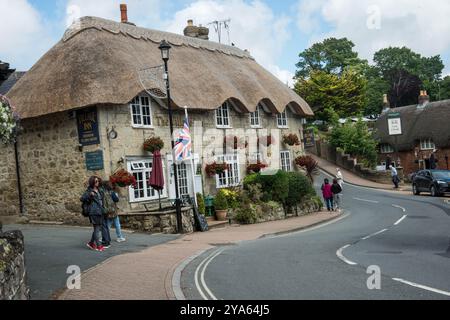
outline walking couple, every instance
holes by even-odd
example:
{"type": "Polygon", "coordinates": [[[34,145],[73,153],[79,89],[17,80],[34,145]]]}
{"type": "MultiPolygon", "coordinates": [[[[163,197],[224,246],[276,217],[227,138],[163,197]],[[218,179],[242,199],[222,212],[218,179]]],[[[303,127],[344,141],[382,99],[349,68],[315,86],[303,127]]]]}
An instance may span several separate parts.
{"type": "Polygon", "coordinates": [[[337,168],[336,178],[334,178],[331,185],[328,178],[324,179],[324,182],[321,187],[322,192],[328,211],[341,211],[341,197],[343,189],[343,176],[339,168],[337,168]]]}
{"type": "Polygon", "coordinates": [[[122,235],[116,202],[119,202],[119,198],[113,187],[109,181],[102,182],[100,178],[96,176],[92,176],[89,180],[87,189],[80,199],[86,209],[85,210],[89,217],[90,221],[94,228],[90,242],[86,245],[91,249],[97,251],[103,251],[111,246],[110,229],[113,223],[116,230],[117,242],[122,242],[127,240],[122,235]]]}

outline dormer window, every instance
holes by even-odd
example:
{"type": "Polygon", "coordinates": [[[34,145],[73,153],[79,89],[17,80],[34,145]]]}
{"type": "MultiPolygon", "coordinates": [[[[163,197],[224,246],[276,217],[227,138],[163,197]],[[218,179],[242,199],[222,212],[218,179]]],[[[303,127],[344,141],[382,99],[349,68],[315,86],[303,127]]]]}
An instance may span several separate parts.
{"type": "Polygon", "coordinates": [[[435,145],[432,139],[428,138],[424,139],[421,139],[420,142],[420,149],[423,150],[431,150],[435,149],[435,145]]]}
{"type": "Polygon", "coordinates": [[[384,154],[393,153],[394,151],[393,147],[389,144],[381,144],[380,147],[380,152],[384,154]]]}
{"type": "Polygon", "coordinates": [[[288,124],[287,113],[285,109],[282,113],[277,114],[277,124],[278,128],[288,128],[288,124]]]}
{"type": "Polygon", "coordinates": [[[231,128],[231,121],[230,117],[229,106],[227,102],[224,103],[224,104],[217,109],[216,110],[216,124],[217,128],[231,128]]]}
{"type": "Polygon", "coordinates": [[[258,105],[255,111],[255,112],[250,113],[250,127],[253,128],[260,128],[261,126],[260,110],[260,106],[258,105]]]}
{"type": "Polygon", "coordinates": [[[136,97],[131,101],[130,106],[131,115],[132,123],[132,127],[137,128],[153,128],[152,116],[151,103],[151,99],[147,96],[142,95],[136,97]]]}

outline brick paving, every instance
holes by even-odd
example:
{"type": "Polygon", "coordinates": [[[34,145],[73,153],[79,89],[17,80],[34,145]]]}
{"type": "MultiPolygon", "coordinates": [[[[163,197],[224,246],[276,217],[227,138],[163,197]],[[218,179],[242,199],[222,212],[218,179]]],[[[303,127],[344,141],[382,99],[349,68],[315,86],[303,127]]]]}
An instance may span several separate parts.
{"type": "MultiPolygon", "coordinates": [[[[344,177],[344,184],[346,182],[354,185],[367,187],[371,188],[380,189],[391,191],[399,193],[410,194],[412,189],[410,185],[400,185],[400,189],[394,189],[393,184],[386,184],[378,183],[368,180],[364,179],[349,171],[345,169],[340,167],[340,169],[344,177]]],[[[331,175],[334,176],[336,172],[337,165],[330,162],[321,158],[311,154],[308,154],[312,157],[318,162],[320,168],[331,175]]]]}
{"type": "Polygon", "coordinates": [[[258,239],[264,235],[287,232],[304,228],[339,217],[338,213],[321,212],[313,214],[277,221],[251,225],[233,225],[201,233],[196,233],[185,235],[173,241],[146,249],[140,252],[116,256],[89,270],[82,275],[81,290],[66,290],[58,298],[64,300],[82,300],[86,299],[107,300],[166,300],[175,299],[171,287],[172,275],[177,266],[186,259],[200,251],[208,249],[220,244],[235,243],[241,241],[258,239]]]}

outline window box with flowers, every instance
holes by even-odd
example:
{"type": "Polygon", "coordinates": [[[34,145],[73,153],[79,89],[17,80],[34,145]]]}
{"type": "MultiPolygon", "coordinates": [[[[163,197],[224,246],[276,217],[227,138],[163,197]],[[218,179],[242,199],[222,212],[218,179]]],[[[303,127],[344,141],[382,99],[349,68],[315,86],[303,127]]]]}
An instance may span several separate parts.
{"type": "Polygon", "coordinates": [[[263,169],[268,167],[268,165],[259,161],[257,163],[249,164],[247,166],[247,173],[249,174],[254,173],[258,173],[263,169]]]}
{"type": "Polygon", "coordinates": [[[111,184],[116,185],[123,188],[131,186],[132,188],[136,188],[136,183],[137,185],[136,179],[133,174],[130,173],[124,169],[120,169],[114,173],[110,176],[110,180],[111,184]]]}
{"type": "Polygon", "coordinates": [[[298,135],[291,133],[292,134],[284,135],[283,138],[283,143],[290,146],[298,146],[300,145],[300,141],[298,135]]]}
{"type": "Polygon", "coordinates": [[[158,150],[159,151],[163,149],[164,145],[164,144],[163,140],[159,137],[152,137],[145,140],[143,146],[144,150],[148,152],[153,153],[158,150]]]}
{"type": "Polygon", "coordinates": [[[207,164],[205,168],[206,174],[210,177],[212,177],[218,174],[221,174],[225,172],[228,168],[228,164],[226,163],[220,163],[214,162],[210,164],[207,164]]]}

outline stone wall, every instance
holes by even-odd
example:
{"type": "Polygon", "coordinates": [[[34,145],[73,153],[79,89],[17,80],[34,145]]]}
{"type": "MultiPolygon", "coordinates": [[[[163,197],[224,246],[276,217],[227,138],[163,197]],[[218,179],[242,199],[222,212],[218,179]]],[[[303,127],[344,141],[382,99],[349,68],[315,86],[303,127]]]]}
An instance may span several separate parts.
{"type": "MultiPolygon", "coordinates": [[[[177,222],[175,210],[167,212],[151,212],[153,213],[145,212],[138,212],[130,214],[126,214],[120,215],[120,218],[122,227],[145,232],[171,234],[177,233],[177,222]]],[[[195,223],[193,210],[190,208],[182,208],[182,217],[183,233],[191,233],[195,231],[194,229],[195,223]]]]}
{"type": "Polygon", "coordinates": [[[24,251],[24,241],[22,233],[19,231],[15,231],[2,233],[0,222],[0,300],[25,300],[29,299],[29,290],[26,285],[26,275],[24,251]]]}

